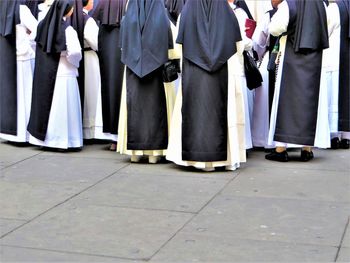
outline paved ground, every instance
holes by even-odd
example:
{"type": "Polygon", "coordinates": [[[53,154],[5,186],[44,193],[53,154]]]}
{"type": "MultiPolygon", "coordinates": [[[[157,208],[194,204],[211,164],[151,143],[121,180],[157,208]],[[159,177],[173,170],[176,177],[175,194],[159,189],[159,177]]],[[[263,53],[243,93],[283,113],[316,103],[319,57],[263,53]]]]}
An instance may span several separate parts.
{"type": "Polygon", "coordinates": [[[0,150],[0,262],[25,261],[42,262],[57,261],[90,262],[204,262],[240,262],[263,261],[294,262],[311,261],[315,262],[350,261],[350,150],[316,151],[316,159],[309,163],[291,162],[284,164],[265,161],[263,152],[252,152],[249,156],[248,163],[236,172],[201,173],[191,169],[183,169],[171,164],[130,164],[128,158],[105,150],[106,145],[88,146],[80,153],[58,153],[41,151],[34,147],[16,147],[1,142],[0,150]]]}

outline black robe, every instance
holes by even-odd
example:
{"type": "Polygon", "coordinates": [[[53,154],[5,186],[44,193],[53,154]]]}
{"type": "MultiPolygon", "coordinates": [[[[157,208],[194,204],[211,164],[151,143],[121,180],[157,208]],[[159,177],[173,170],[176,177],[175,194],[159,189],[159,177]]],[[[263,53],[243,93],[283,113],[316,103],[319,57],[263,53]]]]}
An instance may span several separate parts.
{"type": "Polygon", "coordinates": [[[339,84],[339,118],[338,129],[339,131],[350,132],[350,72],[349,68],[350,62],[350,30],[349,25],[350,13],[349,8],[350,2],[349,0],[337,1],[340,13],[341,25],[341,38],[340,51],[339,84]]]}
{"type": "Polygon", "coordinates": [[[188,0],[182,12],[177,42],[183,45],[182,91],[183,100],[182,105],[182,159],[187,161],[210,162],[227,160],[227,139],[228,125],[227,114],[228,92],[228,59],[236,53],[236,42],[241,40],[239,25],[234,13],[225,0],[202,1],[196,0],[188,0]]]}
{"type": "Polygon", "coordinates": [[[169,20],[166,13],[164,2],[156,0],[152,1],[146,0],[129,0],[129,6],[122,25],[122,61],[127,65],[126,76],[127,102],[127,150],[159,150],[166,149],[168,144],[168,126],[166,102],[166,98],[162,74],[163,65],[168,59],[168,49],[172,47],[173,43],[169,20]]]}
{"type": "Polygon", "coordinates": [[[120,22],[125,11],[126,4],[126,0],[100,0],[98,5],[94,11],[93,18],[99,22],[98,49],[98,53],[100,65],[101,79],[102,114],[103,122],[103,132],[105,133],[118,134],[118,127],[120,106],[124,69],[124,65],[121,61],[121,51],[119,47],[120,39],[120,22]]]}
{"type": "Polygon", "coordinates": [[[17,135],[17,68],[16,45],[16,24],[20,23],[19,10],[20,1],[12,1],[4,0],[0,2],[0,63],[1,67],[0,74],[0,133],[12,135],[17,135]]]}
{"type": "Polygon", "coordinates": [[[315,139],[321,74],[323,49],[328,48],[328,36],[326,12],[323,1],[309,1],[306,9],[299,9],[298,4],[306,4],[303,0],[287,0],[290,13],[290,19],[287,34],[288,34],[283,65],[283,69],[280,90],[280,96],[278,106],[276,126],[274,140],[281,142],[302,145],[313,146],[315,139]]]}
{"type": "Polygon", "coordinates": [[[39,140],[44,141],[46,136],[56,79],[56,78],[61,52],[66,49],[66,44],[65,31],[68,25],[68,23],[63,20],[63,17],[73,5],[73,0],[61,0],[54,2],[45,18],[39,23],[37,36],[36,39],[37,44],[36,53],[34,74],[33,83],[32,100],[30,118],[28,126],[28,130],[31,135],[39,140]]]}

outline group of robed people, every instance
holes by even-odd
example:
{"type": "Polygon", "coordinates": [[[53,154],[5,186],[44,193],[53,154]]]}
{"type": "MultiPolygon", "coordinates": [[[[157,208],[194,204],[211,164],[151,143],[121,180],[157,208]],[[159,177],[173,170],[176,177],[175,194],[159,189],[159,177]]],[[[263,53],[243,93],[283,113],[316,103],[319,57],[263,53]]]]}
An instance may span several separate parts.
{"type": "Polygon", "coordinates": [[[0,5],[0,139],[17,142],[25,142],[44,147],[63,149],[81,149],[84,139],[99,139],[112,141],[112,150],[131,156],[131,162],[138,162],[146,156],[150,163],[156,163],[163,158],[183,166],[192,166],[205,171],[214,171],[216,166],[235,171],[246,158],[246,151],[254,147],[272,149],[265,159],[284,162],[289,160],[287,147],[301,148],[300,161],[313,160],[312,147],[327,148],[349,148],[350,130],[350,99],[349,68],[350,57],[349,0],[326,1],[290,0],[271,0],[272,8],[261,17],[254,31],[250,26],[254,20],[246,3],[241,0],[101,0],[94,6],[93,0],[2,0],[0,5]],[[246,68],[249,58],[255,60],[261,76],[261,85],[251,88],[251,80],[246,68]]]}

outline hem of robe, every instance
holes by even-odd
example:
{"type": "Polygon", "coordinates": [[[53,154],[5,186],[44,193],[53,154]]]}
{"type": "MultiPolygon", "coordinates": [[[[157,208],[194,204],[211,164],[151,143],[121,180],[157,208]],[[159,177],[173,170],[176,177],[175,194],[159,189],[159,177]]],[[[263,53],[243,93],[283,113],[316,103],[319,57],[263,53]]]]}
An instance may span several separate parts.
{"type": "Polygon", "coordinates": [[[119,141],[118,140],[118,135],[116,135],[108,133],[103,133],[103,129],[102,126],[93,126],[89,127],[83,127],[83,138],[86,139],[94,139],[105,140],[109,140],[115,142],[119,141]]]}
{"type": "MultiPolygon", "coordinates": [[[[164,149],[154,150],[156,149],[140,150],[142,149],[132,150],[127,148],[128,143],[127,140],[127,114],[126,91],[126,78],[125,76],[126,72],[126,68],[124,71],[121,100],[120,109],[120,113],[118,127],[118,141],[117,148],[116,152],[122,154],[126,155],[149,156],[167,156],[167,145],[164,149]]],[[[168,124],[168,131],[170,131],[170,124],[173,110],[175,101],[175,83],[174,82],[170,83],[164,83],[165,93],[166,97],[166,101],[168,124]]]]}
{"type": "Polygon", "coordinates": [[[166,157],[166,159],[180,166],[190,167],[189,166],[199,169],[209,168],[224,167],[228,170],[234,171],[240,167],[240,164],[246,162],[245,136],[244,111],[244,101],[241,86],[238,79],[229,73],[228,106],[232,106],[233,112],[227,111],[231,114],[228,117],[228,136],[227,157],[225,161],[206,162],[188,161],[182,159],[182,146],[181,141],[182,134],[181,130],[182,124],[182,114],[181,110],[182,106],[182,94],[181,83],[177,94],[174,109],[174,113],[172,119],[169,142],[168,151],[166,157]],[[234,115],[237,119],[233,124],[229,120],[234,120],[234,115]],[[235,88],[229,86],[234,84],[235,88]],[[230,104],[230,100],[235,101],[230,104]]]}
{"type": "Polygon", "coordinates": [[[227,161],[227,151],[221,152],[196,152],[192,151],[190,152],[182,151],[182,158],[184,161],[203,162],[210,162],[223,161],[227,161]]]}

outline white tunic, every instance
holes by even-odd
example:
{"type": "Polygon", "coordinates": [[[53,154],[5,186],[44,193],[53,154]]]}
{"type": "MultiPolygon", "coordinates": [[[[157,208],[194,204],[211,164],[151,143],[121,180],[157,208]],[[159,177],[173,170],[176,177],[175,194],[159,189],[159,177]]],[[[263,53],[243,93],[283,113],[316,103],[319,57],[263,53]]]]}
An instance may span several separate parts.
{"type": "MultiPolygon", "coordinates": [[[[271,114],[269,134],[268,144],[272,147],[276,146],[289,147],[302,147],[302,145],[288,144],[282,142],[278,142],[274,141],[275,128],[276,124],[277,117],[277,113],[280,91],[280,87],[283,69],[283,65],[284,61],[287,36],[283,36],[280,40],[280,50],[281,54],[279,67],[278,70],[276,84],[271,114]]],[[[323,89],[320,89],[318,110],[317,123],[316,134],[314,144],[313,146],[321,148],[328,148],[330,145],[330,140],[328,120],[328,114],[327,110],[323,110],[328,108],[327,90],[323,89]]],[[[289,23],[289,8],[288,3],[285,1],[278,5],[278,10],[272,18],[271,22],[269,25],[269,33],[275,36],[279,36],[287,31],[289,23]]]]}
{"type": "Polygon", "coordinates": [[[230,2],[230,5],[233,10],[234,11],[238,21],[242,37],[242,41],[237,43],[237,53],[232,57],[233,69],[232,73],[237,80],[235,82],[240,85],[243,94],[244,102],[245,110],[244,108],[245,124],[245,137],[246,149],[250,149],[253,147],[252,140],[251,130],[253,115],[253,100],[254,92],[247,88],[246,79],[244,71],[244,62],[243,51],[251,51],[253,44],[252,40],[246,37],[245,29],[245,22],[248,17],[244,10],[240,8],[236,9],[236,5],[230,2]]]}
{"type": "Polygon", "coordinates": [[[78,83],[77,80],[79,63],[82,57],[80,43],[76,31],[70,26],[65,30],[66,40],[66,44],[67,50],[62,52],[58,68],[52,103],[49,118],[47,132],[45,141],[42,141],[30,136],[29,142],[35,145],[64,149],[71,148],[82,147],[83,144],[81,107],[78,83]]]}
{"type": "MultiPolygon", "coordinates": [[[[83,127],[84,139],[99,139],[115,141],[118,139],[117,135],[107,133],[103,133],[102,105],[101,90],[101,77],[100,72],[99,59],[96,53],[98,49],[98,36],[99,28],[93,18],[89,18],[86,23],[84,29],[84,47],[93,49],[88,51],[84,51],[85,84],[83,127]]],[[[87,14],[86,10],[83,11],[87,14]]]]}
{"type": "Polygon", "coordinates": [[[33,50],[32,43],[35,39],[38,21],[34,17],[28,7],[24,5],[20,5],[19,9],[20,19],[20,24],[16,24],[16,44],[17,66],[17,135],[0,134],[0,138],[10,141],[19,142],[28,142],[28,137],[27,126],[29,121],[31,104],[33,73],[32,61],[35,56],[35,51],[33,50]]]}
{"type": "Polygon", "coordinates": [[[253,115],[252,126],[252,141],[254,147],[260,147],[269,148],[268,143],[269,121],[270,116],[269,111],[269,73],[267,69],[267,65],[269,60],[269,53],[267,49],[270,43],[270,35],[268,31],[268,27],[270,22],[270,14],[266,12],[262,18],[257,22],[257,27],[252,38],[253,42],[253,48],[258,54],[259,58],[262,62],[260,66],[260,72],[263,78],[262,86],[254,91],[253,115]]]}

